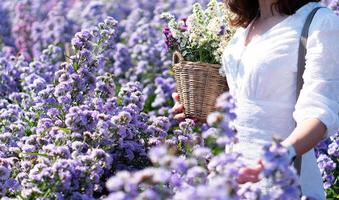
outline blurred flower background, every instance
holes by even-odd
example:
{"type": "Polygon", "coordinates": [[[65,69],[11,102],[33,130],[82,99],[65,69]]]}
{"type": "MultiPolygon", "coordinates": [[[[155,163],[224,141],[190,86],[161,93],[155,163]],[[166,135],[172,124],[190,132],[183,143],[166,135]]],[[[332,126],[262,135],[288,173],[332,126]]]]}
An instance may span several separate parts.
{"type": "MultiPolygon", "coordinates": [[[[218,98],[218,110],[209,117],[208,124],[199,125],[188,119],[178,124],[171,115],[170,108],[174,105],[171,96],[176,87],[171,69],[171,56],[168,52],[163,29],[166,23],[161,18],[162,12],[170,12],[178,19],[184,19],[191,14],[192,7],[197,2],[206,7],[209,0],[54,0],[2,0],[0,8],[0,199],[191,199],[295,199],[299,197],[298,182],[294,169],[289,166],[285,149],[277,144],[269,144],[263,148],[264,170],[261,177],[274,182],[276,192],[267,192],[252,184],[239,185],[236,181],[238,169],[243,166],[240,153],[224,151],[226,145],[237,140],[232,123],[236,116],[233,110],[235,106],[232,97],[226,93],[218,98]]],[[[339,145],[339,131],[334,137],[320,143],[316,151],[328,198],[337,199],[339,194],[339,145]]],[[[324,2],[332,9],[339,13],[338,0],[324,2]]]]}

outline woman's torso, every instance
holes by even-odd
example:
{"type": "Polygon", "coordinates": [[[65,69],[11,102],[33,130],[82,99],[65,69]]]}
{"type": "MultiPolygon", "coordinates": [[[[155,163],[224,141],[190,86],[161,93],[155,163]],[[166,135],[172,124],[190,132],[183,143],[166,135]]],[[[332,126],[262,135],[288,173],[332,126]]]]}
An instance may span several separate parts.
{"type": "MultiPolygon", "coordinates": [[[[236,98],[239,116],[237,120],[237,125],[262,130],[268,130],[281,139],[285,138],[291,133],[295,126],[292,114],[295,108],[296,100],[297,67],[299,42],[302,28],[309,13],[315,8],[321,6],[319,3],[309,3],[297,11],[296,14],[289,16],[277,24],[255,40],[251,41],[248,46],[245,46],[245,41],[249,28],[242,28],[238,29],[234,37],[230,42],[224,53],[223,60],[223,69],[225,71],[231,94],[236,98]],[[246,114],[251,112],[251,115],[241,118],[242,114],[246,114]],[[261,121],[265,117],[265,122],[261,121]]],[[[310,27],[310,32],[313,32],[315,27],[320,23],[320,19],[334,13],[327,8],[323,8],[318,11],[310,27]]]]}
{"type": "MultiPolygon", "coordinates": [[[[234,147],[243,153],[250,160],[254,160],[258,158],[263,144],[272,141],[272,137],[276,137],[280,139],[284,139],[292,132],[295,127],[295,123],[293,119],[293,113],[296,101],[297,66],[299,42],[302,28],[309,13],[315,8],[321,5],[317,3],[309,3],[298,10],[296,14],[289,16],[266,32],[257,39],[252,41],[245,48],[245,42],[249,28],[239,28],[225,51],[223,58],[223,66],[225,71],[231,94],[235,96],[237,104],[237,113],[238,117],[235,124],[238,131],[239,144],[234,147]]],[[[315,157],[312,150],[305,155],[305,161],[302,168],[302,175],[301,180],[304,192],[323,200],[324,196],[322,186],[321,175],[317,167],[315,157]]],[[[318,11],[312,24],[316,24],[318,19],[331,12],[325,8],[318,11]]],[[[313,31],[311,24],[310,31],[313,31]]]]}

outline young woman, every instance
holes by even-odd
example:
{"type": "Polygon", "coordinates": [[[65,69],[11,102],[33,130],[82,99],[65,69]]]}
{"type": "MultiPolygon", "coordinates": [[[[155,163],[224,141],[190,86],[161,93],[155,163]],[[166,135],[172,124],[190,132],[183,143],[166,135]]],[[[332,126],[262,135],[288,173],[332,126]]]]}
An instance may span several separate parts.
{"type": "MultiPolygon", "coordinates": [[[[262,168],[259,157],[262,145],[272,141],[273,136],[283,140],[282,144],[288,148],[291,159],[295,154],[302,155],[302,162],[300,180],[303,195],[309,196],[318,199],[325,199],[321,176],[316,160],[313,148],[318,142],[334,133],[339,127],[339,18],[330,9],[324,8],[318,10],[310,26],[307,50],[305,71],[303,76],[304,84],[297,102],[296,99],[297,69],[299,41],[301,36],[302,28],[309,13],[317,7],[323,6],[316,0],[225,0],[226,5],[235,13],[232,23],[239,28],[226,49],[223,58],[223,66],[228,82],[231,94],[236,98],[238,118],[235,125],[238,131],[239,143],[234,146],[235,151],[241,151],[247,160],[257,164],[240,170],[241,175],[238,179],[240,183],[259,181],[258,176],[262,168]]],[[[184,118],[183,108],[179,101],[177,93],[172,95],[176,102],[173,111],[178,119],[184,118]]],[[[270,188],[269,183],[260,183],[265,187],[270,188]]]]}

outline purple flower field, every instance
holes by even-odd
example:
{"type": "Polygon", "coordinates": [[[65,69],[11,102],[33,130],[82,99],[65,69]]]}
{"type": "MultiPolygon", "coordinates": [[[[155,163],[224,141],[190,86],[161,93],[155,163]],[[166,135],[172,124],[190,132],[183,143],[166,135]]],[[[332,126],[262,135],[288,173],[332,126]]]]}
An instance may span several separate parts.
{"type": "MultiPolygon", "coordinates": [[[[237,182],[238,170],[245,165],[240,153],[228,151],[225,146],[237,141],[236,131],[232,124],[236,117],[234,98],[226,92],[216,100],[217,111],[210,114],[206,124],[197,124],[188,118],[180,123],[174,120],[170,110],[174,104],[171,95],[175,90],[175,82],[171,66],[171,55],[168,51],[168,40],[163,31],[166,23],[161,17],[162,12],[170,12],[178,19],[185,19],[191,12],[192,6],[197,2],[206,7],[209,0],[18,0],[2,0],[0,9],[0,199],[40,200],[51,199],[93,200],[98,199],[127,200],[133,199],[146,200],[172,199],[177,200],[195,199],[264,200],[292,200],[300,198],[298,177],[294,168],[289,165],[287,150],[277,143],[263,146],[263,171],[261,176],[264,181],[269,181],[275,186],[273,191],[265,191],[257,184],[241,184],[237,182]]],[[[339,129],[335,136],[320,143],[315,151],[328,199],[339,199],[339,129]]],[[[329,7],[339,14],[339,0],[327,1],[329,7]]],[[[313,197],[301,197],[308,200],[313,197]]]]}

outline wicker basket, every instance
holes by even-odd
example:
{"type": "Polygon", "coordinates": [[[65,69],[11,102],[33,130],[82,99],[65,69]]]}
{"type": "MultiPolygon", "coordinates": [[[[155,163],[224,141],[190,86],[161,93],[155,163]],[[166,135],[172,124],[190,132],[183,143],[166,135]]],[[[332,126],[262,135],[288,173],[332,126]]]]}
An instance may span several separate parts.
{"type": "Polygon", "coordinates": [[[184,107],[186,117],[195,119],[201,122],[205,122],[208,114],[215,110],[215,105],[217,97],[223,93],[223,92],[228,91],[228,87],[227,83],[226,78],[221,76],[219,72],[220,65],[210,64],[206,63],[194,62],[185,61],[179,52],[175,52],[173,55],[173,69],[175,74],[176,86],[177,91],[180,97],[180,100],[184,107]]]}

